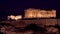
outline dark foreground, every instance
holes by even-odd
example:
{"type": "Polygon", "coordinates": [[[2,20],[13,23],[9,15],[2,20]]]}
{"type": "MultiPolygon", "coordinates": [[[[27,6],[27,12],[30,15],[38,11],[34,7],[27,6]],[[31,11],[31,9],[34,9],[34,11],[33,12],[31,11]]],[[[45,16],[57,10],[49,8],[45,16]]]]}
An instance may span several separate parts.
{"type": "Polygon", "coordinates": [[[45,26],[47,25],[38,26],[35,24],[30,24],[24,27],[18,28],[11,25],[7,26],[8,25],[0,25],[0,34],[60,34],[60,26],[56,24],[57,25],[51,26],[53,25],[45,26]]]}

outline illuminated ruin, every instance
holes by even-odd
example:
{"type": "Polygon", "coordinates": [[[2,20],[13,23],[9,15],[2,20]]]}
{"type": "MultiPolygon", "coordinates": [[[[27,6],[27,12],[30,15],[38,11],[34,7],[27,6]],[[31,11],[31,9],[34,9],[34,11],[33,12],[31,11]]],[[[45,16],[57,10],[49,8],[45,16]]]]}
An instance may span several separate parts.
{"type": "Polygon", "coordinates": [[[52,11],[47,10],[49,11],[37,9],[30,9],[32,8],[25,10],[25,18],[47,18],[54,17],[55,19],[56,15],[56,10],[50,10],[52,11]]]}
{"type": "MultiPolygon", "coordinates": [[[[56,10],[43,10],[30,8],[26,10],[25,9],[25,13],[24,18],[52,18],[50,17],[56,18],[56,10]]],[[[8,16],[8,19],[14,19],[15,20],[22,19],[22,15],[17,15],[19,16],[10,15],[12,16],[8,16]]]]}
{"type": "Polygon", "coordinates": [[[12,15],[7,17],[9,18],[7,19],[17,20],[22,19],[22,16],[21,15],[17,15],[17,16],[12,15]]]}

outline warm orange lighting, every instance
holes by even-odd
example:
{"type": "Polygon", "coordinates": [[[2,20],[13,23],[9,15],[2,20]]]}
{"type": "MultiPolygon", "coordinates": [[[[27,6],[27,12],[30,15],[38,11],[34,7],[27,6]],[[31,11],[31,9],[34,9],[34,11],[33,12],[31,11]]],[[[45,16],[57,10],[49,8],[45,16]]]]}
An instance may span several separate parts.
{"type": "Polygon", "coordinates": [[[45,18],[56,17],[56,10],[49,11],[36,9],[30,9],[32,8],[25,10],[25,18],[45,18]]]}
{"type": "Polygon", "coordinates": [[[12,18],[10,19],[15,19],[15,16],[13,15],[9,16],[8,15],[8,19],[12,18]]]}
{"type": "Polygon", "coordinates": [[[7,17],[9,18],[7,19],[13,19],[11,20],[15,19],[14,20],[22,19],[22,16],[20,15],[16,16],[12,15],[7,17]]]}
{"type": "Polygon", "coordinates": [[[15,19],[15,20],[22,19],[22,16],[18,15],[20,16],[16,16],[15,19]]]}

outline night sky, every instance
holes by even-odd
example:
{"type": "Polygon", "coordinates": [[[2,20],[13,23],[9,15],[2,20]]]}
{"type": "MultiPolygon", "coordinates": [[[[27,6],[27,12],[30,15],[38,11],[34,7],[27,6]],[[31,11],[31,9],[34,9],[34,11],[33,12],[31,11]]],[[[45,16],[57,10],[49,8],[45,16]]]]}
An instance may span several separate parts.
{"type": "Polygon", "coordinates": [[[20,15],[18,14],[24,15],[24,9],[33,8],[42,9],[49,10],[53,9],[57,10],[57,17],[60,17],[59,14],[60,16],[60,1],[58,0],[49,0],[51,1],[47,0],[37,0],[35,1],[31,0],[33,1],[29,0],[31,1],[27,0],[29,1],[25,0],[20,1],[22,0],[0,0],[0,16],[7,16],[12,14],[15,15],[20,15]]]}

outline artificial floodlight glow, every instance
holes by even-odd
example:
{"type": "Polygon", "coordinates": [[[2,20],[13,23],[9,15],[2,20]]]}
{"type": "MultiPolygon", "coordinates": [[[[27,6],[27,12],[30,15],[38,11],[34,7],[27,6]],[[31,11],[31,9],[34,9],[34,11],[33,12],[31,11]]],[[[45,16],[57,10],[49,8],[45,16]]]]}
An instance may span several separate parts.
{"type": "Polygon", "coordinates": [[[16,16],[12,15],[7,17],[9,18],[7,19],[17,20],[22,19],[22,16],[20,15],[16,16]]]}
{"type": "Polygon", "coordinates": [[[49,11],[44,10],[34,9],[30,8],[30,9],[25,10],[25,18],[45,18],[56,17],[56,10],[50,10],[52,11],[48,10],[49,11]]]}

